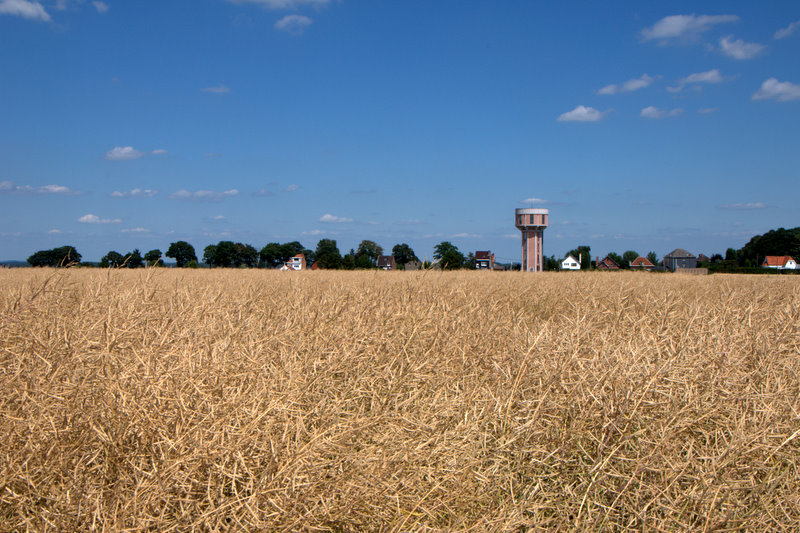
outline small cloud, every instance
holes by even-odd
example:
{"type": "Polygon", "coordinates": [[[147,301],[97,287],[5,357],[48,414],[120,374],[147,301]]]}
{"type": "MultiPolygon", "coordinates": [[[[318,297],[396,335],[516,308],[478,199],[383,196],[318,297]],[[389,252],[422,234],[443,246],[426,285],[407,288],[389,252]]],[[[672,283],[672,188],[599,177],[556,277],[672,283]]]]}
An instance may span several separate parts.
{"type": "Polygon", "coordinates": [[[115,224],[123,222],[121,219],[102,219],[97,216],[93,214],[86,214],[78,219],[78,222],[90,224],[115,224]]]}
{"type": "Polygon", "coordinates": [[[61,230],[57,229],[52,229],[47,232],[49,234],[53,234],[53,235],[57,234],[61,234],[63,233],[61,230]]]}
{"type": "Polygon", "coordinates": [[[146,189],[136,188],[129,191],[113,191],[109,196],[118,198],[127,197],[150,198],[155,196],[161,191],[150,189],[146,189]]]}
{"type": "Polygon", "coordinates": [[[156,155],[165,155],[169,152],[167,150],[163,149],[156,149],[152,151],[151,154],[156,155]]]}
{"type": "Polygon", "coordinates": [[[770,78],[763,82],[759,90],[750,97],[754,100],[773,99],[780,101],[788,101],[800,98],[800,85],[794,84],[790,82],[781,82],[774,78],[770,78]]]}
{"type": "Polygon", "coordinates": [[[709,114],[714,113],[718,111],[718,108],[714,107],[710,107],[712,108],[704,108],[698,109],[698,113],[701,114],[709,114]]]}
{"type": "Polygon", "coordinates": [[[331,0],[227,0],[232,3],[239,4],[250,3],[260,5],[266,8],[273,9],[295,9],[303,6],[322,7],[328,5],[331,0]]]}
{"type": "Polygon", "coordinates": [[[324,214],[319,220],[320,222],[327,223],[346,223],[353,222],[352,218],[336,216],[331,214],[324,214]]]}
{"type": "Polygon", "coordinates": [[[122,228],[121,233],[148,233],[151,231],[150,230],[140,227],[136,227],[138,228],[131,228],[123,229],[122,228]]]}
{"type": "Polygon", "coordinates": [[[277,29],[295,35],[301,35],[307,27],[313,23],[311,19],[302,15],[287,15],[276,22],[273,26],[277,29]]]}
{"type": "Polygon", "coordinates": [[[215,87],[207,87],[200,90],[204,92],[216,94],[225,94],[230,92],[230,89],[224,85],[220,85],[215,87]]]}
{"type": "Polygon", "coordinates": [[[532,197],[533,198],[526,198],[523,202],[523,203],[528,204],[548,204],[551,202],[549,201],[544,199],[532,197]]]}
{"type": "Polygon", "coordinates": [[[557,121],[562,122],[574,121],[577,122],[595,122],[601,120],[609,111],[602,112],[591,107],[587,107],[580,105],[571,111],[564,113],[558,117],[557,121]]]}
{"type": "Polygon", "coordinates": [[[47,22],[51,21],[51,17],[40,3],[36,1],[22,0],[0,0],[0,15],[4,15],[19,16],[26,19],[33,20],[37,20],[47,22]]]}
{"type": "Polygon", "coordinates": [[[338,233],[317,229],[314,230],[301,232],[301,235],[308,236],[329,235],[335,235],[338,233]]]}
{"type": "MultiPolygon", "coordinates": [[[[283,188],[277,190],[273,190],[268,188],[263,188],[258,190],[253,193],[253,196],[258,197],[271,197],[275,196],[279,193],[288,193],[297,191],[301,187],[296,184],[291,184],[283,188]]],[[[278,185],[275,183],[270,183],[271,186],[278,185]]]]}
{"type": "Polygon", "coordinates": [[[214,222],[215,221],[225,221],[226,219],[227,218],[223,215],[217,215],[213,217],[214,222]]]}
{"type": "Polygon", "coordinates": [[[17,185],[11,181],[2,181],[0,184],[0,193],[34,194],[41,194],[72,195],[81,194],[80,192],[72,190],[65,186],[53,184],[35,187],[28,185],[17,185]]]}
{"type": "Polygon", "coordinates": [[[782,39],[787,37],[791,35],[800,25],[800,20],[790,23],[786,28],[779,29],[775,32],[774,37],[776,39],[782,39]]]}
{"type": "Polygon", "coordinates": [[[464,232],[460,233],[454,234],[450,237],[455,238],[483,238],[483,236],[479,234],[472,234],[464,232]]]}
{"type": "Polygon", "coordinates": [[[764,45],[756,43],[747,43],[740,39],[734,41],[732,36],[727,36],[720,39],[720,48],[723,54],[738,60],[743,60],[750,59],[755,57],[764,51],[765,47],[764,45]]]}
{"type": "Polygon", "coordinates": [[[682,108],[677,108],[670,110],[659,109],[654,106],[649,106],[642,109],[640,115],[640,116],[644,118],[655,119],[659,119],[669,117],[680,116],[683,112],[682,108]]]}
{"type": "Polygon", "coordinates": [[[650,86],[653,82],[655,78],[651,77],[645,74],[638,78],[629,80],[620,85],[610,84],[598,90],[598,94],[605,95],[611,95],[619,93],[623,93],[632,92],[650,86]]]}
{"type": "Polygon", "coordinates": [[[103,2],[101,1],[93,1],[92,4],[94,6],[98,13],[102,14],[107,12],[109,10],[109,6],[103,2]]]}
{"type": "Polygon", "coordinates": [[[698,73],[694,73],[679,80],[677,87],[669,87],[666,89],[670,92],[680,92],[686,85],[712,84],[723,83],[727,79],[722,76],[718,69],[713,69],[708,71],[698,73]]]}
{"type": "Polygon", "coordinates": [[[739,21],[739,17],[735,15],[676,15],[664,17],[651,27],[643,29],[640,34],[643,41],[658,40],[662,45],[672,41],[690,41],[695,39],[701,34],[711,29],[714,25],[739,21]]]}
{"type": "Polygon", "coordinates": [[[296,191],[300,188],[299,185],[295,184],[291,184],[289,185],[283,189],[283,192],[292,192],[296,191]]]}
{"type": "Polygon", "coordinates": [[[130,146],[123,147],[117,146],[107,152],[105,156],[105,160],[113,161],[134,160],[142,157],[146,154],[138,150],[137,150],[130,146]]]}
{"type": "Polygon", "coordinates": [[[206,190],[190,191],[185,189],[181,189],[173,193],[169,198],[173,199],[188,200],[213,201],[219,201],[225,198],[235,196],[239,194],[238,189],[233,189],[221,192],[206,190]]]}
{"type": "Polygon", "coordinates": [[[768,207],[764,202],[753,202],[749,203],[741,203],[725,204],[718,206],[719,209],[730,210],[755,210],[764,209],[768,207]]]}

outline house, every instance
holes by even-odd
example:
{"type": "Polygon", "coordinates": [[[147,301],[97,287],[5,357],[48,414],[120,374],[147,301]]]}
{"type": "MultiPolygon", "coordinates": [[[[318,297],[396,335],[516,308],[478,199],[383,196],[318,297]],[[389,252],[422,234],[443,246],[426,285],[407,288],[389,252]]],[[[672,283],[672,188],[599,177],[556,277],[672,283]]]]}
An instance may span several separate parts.
{"type": "Polygon", "coordinates": [[[654,269],[655,265],[649,260],[646,257],[640,256],[634,260],[629,263],[630,268],[636,270],[645,270],[649,271],[654,269]]]}
{"type": "Polygon", "coordinates": [[[780,270],[789,269],[797,269],[797,264],[795,260],[790,256],[766,256],[765,261],[762,263],[762,267],[776,269],[780,270]]]}
{"type": "Polygon", "coordinates": [[[397,270],[396,262],[394,256],[390,255],[380,255],[377,259],[377,268],[384,270],[397,270]]]}
{"type": "Polygon", "coordinates": [[[480,270],[494,270],[494,266],[495,258],[494,254],[489,251],[475,251],[475,269],[480,270]]]}
{"type": "Polygon", "coordinates": [[[602,260],[596,260],[596,268],[599,270],[619,270],[620,268],[618,264],[612,259],[608,255],[602,260]]]}
{"type": "Polygon", "coordinates": [[[704,254],[700,253],[697,257],[697,263],[710,263],[711,259],[707,256],[704,254]]]}
{"type": "Polygon", "coordinates": [[[282,271],[292,270],[297,271],[306,270],[307,268],[305,255],[303,253],[299,253],[291,258],[279,269],[282,271]]]}
{"type": "Polygon", "coordinates": [[[403,269],[408,271],[412,271],[420,270],[422,265],[422,264],[419,260],[415,260],[409,262],[405,264],[403,269]]]}
{"type": "Polygon", "coordinates": [[[679,269],[693,269],[697,268],[697,257],[684,249],[678,248],[663,257],[663,264],[666,269],[674,272],[679,269]]]}
{"type": "Polygon", "coordinates": [[[578,260],[573,257],[572,255],[568,255],[561,263],[561,270],[580,270],[581,266],[578,260]]]}

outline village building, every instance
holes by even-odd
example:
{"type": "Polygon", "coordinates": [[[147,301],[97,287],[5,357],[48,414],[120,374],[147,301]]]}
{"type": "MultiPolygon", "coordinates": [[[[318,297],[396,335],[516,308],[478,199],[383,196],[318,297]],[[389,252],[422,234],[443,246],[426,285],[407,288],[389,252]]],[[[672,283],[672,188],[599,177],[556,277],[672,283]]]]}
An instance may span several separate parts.
{"type": "Polygon", "coordinates": [[[697,257],[684,249],[678,248],[666,255],[663,259],[664,268],[674,272],[679,269],[693,269],[697,268],[697,257]]]}
{"type": "Polygon", "coordinates": [[[630,268],[634,270],[645,270],[649,271],[654,269],[655,265],[649,260],[646,257],[640,256],[634,260],[629,263],[630,268]]]}
{"type": "Polygon", "coordinates": [[[282,271],[286,271],[290,270],[297,271],[306,270],[307,268],[305,255],[303,253],[299,253],[291,258],[279,269],[282,271]]]}
{"type": "Polygon", "coordinates": [[[604,259],[600,260],[596,260],[596,268],[599,270],[619,270],[620,268],[618,264],[614,260],[607,255],[604,259]]]}
{"type": "Polygon", "coordinates": [[[475,251],[475,270],[494,270],[495,257],[494,254],[489,251],[475,251]]]}
{"type": "Polygon", "coordinates": [[[561,262],[561,270],[570,270],[577,271],[581,269],[580,262],[570,254],[561,262]]]}
{"type": "Polygon", "coordinates": [[[797,269],[797,264],[795,260],[790,256],[767,256],[762,264],[762,267],[769,268],[777,269],[779,270],[790,269],[792,270],[797,269]]]}
{"type": "Polygon", "coordinates": [[[391,255],[380,255],[377,259],[377,267],[382,270],[396,270],[397,268],[395,257],[391,255]]]}

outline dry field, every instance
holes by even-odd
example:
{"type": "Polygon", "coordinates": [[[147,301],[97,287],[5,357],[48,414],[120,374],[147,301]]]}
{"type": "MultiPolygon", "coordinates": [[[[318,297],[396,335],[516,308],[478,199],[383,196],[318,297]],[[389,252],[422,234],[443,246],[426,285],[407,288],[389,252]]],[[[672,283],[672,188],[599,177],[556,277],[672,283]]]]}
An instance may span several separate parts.
{"type": "Polygon", "coordinates": [[[522,274],[518,273],[187,271],[160,269],[131,271],[0,269],[0,530],[205,530],[418,531],[422,530],[797,531],[800,526],[800,280],[794,276],[690,276],[637,273],[522,274]]]}

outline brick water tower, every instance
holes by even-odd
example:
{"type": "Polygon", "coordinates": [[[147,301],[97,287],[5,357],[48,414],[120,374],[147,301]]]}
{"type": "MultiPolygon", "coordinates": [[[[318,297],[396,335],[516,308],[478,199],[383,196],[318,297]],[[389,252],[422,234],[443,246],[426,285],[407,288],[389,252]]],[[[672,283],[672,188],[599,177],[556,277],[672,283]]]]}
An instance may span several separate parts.
{"type": "Polygon", "coordinates": [[[515,225],[522,233],[522,262],[521,271],[539,272],[543,270],[543,231],[548,226],[549,210],[538,208],[519,208],[515,210],[515,225]]]}

